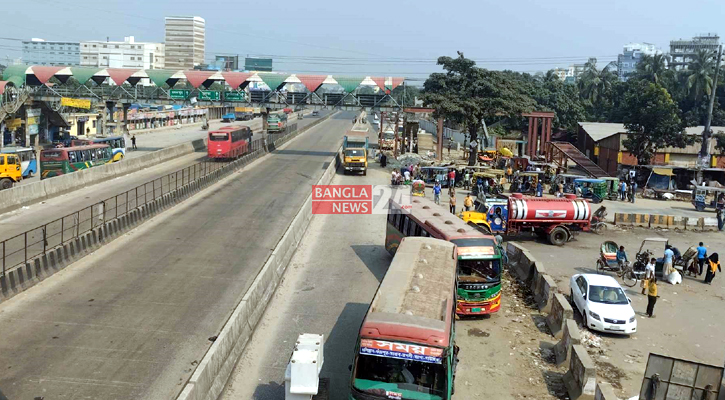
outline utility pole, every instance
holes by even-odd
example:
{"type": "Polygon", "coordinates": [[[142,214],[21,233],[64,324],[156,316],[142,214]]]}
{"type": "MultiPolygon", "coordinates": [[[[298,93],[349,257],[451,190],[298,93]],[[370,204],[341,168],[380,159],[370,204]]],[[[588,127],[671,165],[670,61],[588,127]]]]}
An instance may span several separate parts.
{"type": "Polygon", "coordinates": [[[717,61],[710,98],[708,109],[708,115],[705,127],[702,136],[701,159],[701,167],[705,168],[709,166],[710,159],[709,148],[709,140],[711,136],[711,128],[713,108],[717,87],[719,73],[722,56],[722,46],[720,44],[717,55],[717,61]]]}

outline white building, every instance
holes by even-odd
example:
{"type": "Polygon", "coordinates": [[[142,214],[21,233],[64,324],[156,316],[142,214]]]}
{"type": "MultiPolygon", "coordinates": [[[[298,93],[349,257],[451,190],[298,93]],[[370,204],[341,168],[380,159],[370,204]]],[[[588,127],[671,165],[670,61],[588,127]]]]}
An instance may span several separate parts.
{"type": "Polygon", "coordinates": [[[630,43],[623,46],[623,53],[618,55],[617,68],[617,72],[621,81],[626,81],[630,75],[636,71],[636,66],[644,55],[653,55],[661,53],[663,52],[653,44],[649,43],[630,43]]]}
{"type": "Polygon", "coordinates": [[[141,42],[136,42],[133,36],[125,37],[123,42],[115,41],[85,41],[80,43],[80,65],[92,67],[125,68],[154,69],[162,69],[165,65],[165,47],[163,43],[141,42]]]}
{"type": "Polygon", "coordinates": [[[165,41],[166,69],[193,69],[194,66],[204,64],[205,54],[205,20],[200,17],[186,17],[173,16],[165,18],[165,41]]]}
{"type": "Polygon", "coordinates": [[[79,65],[79,42],[55,41],[45,41],[44,39],[34,38],[29,41],[23,41],[22,59],[24,63],[29,65],[56,66],[75,66],[79,65]]]}

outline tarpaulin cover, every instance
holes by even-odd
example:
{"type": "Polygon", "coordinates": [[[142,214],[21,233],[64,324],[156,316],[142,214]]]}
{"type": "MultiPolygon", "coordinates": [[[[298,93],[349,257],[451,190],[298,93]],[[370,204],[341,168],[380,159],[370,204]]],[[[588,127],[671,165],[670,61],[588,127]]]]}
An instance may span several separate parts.
{"type": "Polygon", "coordinates": [[[35,76],[41,84],[45,83],[59,71],[65,67],[45,66],[33,66],[32,71],[35,76]]]}
{"type": "Polygon", "coordinates": [[[177,71],[163,70],[146,70],[147,75],[148,75],[150,80],[158,87],[162,87],[177,71]]]}
{"type": "Polygon", "coordinates": [[[193,86],[191,87],[197,88],[202,85],[205,81],[215,73],[214,71],[185,71],[184,74],[189,82],[193,86]]]}
{"type": "Polygon", "coordinates": [[[272,91],[276,90],[284,84],[284,81],[290,76],[286,74],[262,73],[259,73],[258,76],[263,80],[265,84],[267,84],[272,91]]]}
{"type": "MultiPolygon", "coordinates": [[[[654,189],[665,190],[670,190],[670,175],[660,175],[654,171],[659,169],[653,169],[653,173],[651,174],[647,183],[647,187],[654,189]]],[[[672,171],[670,170],[664,170],[667,171],[672,171]]]]}
{"type": "Polygon", "coordinates": [[[324,75],[302,75],[298,74],[297,77],[305,86],[310,92],[315,92],[322,84],[327,77],[324,75]]]}
{"type": "Polygon", "coordinates": [[[9,81],[0,81],[0,95],[4,94],[5,88],[8,82],[9,81]]]}
{"type": "Polygon", "coordinates": [[[132,69],[110,68],[106,69],[106,70],[111,78],[117,85],[121,85],[132,75],[138,71],[137,69],[132,69]]]}
{"type": "Polygon", "coordinates": [[[345,92],[349,93],[353,92],[357,88],[358,88],[360,84],[366,77],[354,77],[336,76],[332,76],[338,83],[345,91],[345,92]]]}
{"type": "Polygon", "coordinates": [[[659,175],[668,176],[673,176],[674,174],[672,170],[673,169],[665,168],[653,168],[652,172],[655,174],[659,175]]]}
{"type": "Polygon", "coordinates": [[[236,89],[240,87],[253,73],[235,72],[221,72],[222,75],[226,82],[231,88],[236,89]]]}
{"type": "Polygon", "coordinates": [[[95,74],[100,71],[100,68],[84,67],[72,67],[70,68],[74,78],[81,84],[85,83],[95,74]]]}

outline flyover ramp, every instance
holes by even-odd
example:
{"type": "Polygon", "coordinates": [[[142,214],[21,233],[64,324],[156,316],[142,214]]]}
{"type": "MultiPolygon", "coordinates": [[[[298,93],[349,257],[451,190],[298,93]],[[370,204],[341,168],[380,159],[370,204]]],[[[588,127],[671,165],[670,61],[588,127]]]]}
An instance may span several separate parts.
{"type": "Polygon", "coordinates": [[[209,338],[217,334],[271,252],[310,191],[339,147],[343,134],[351,127],[352,113],[342,113],[311,129],[283,147],[178,206],[164,213],[27,291],[0,305],[0,363],[5,366],[0,373],[0,390],[7,398],[31,398],[42,394],[45,398],[168,399],[177,395],[211,344],[209,338]]]}

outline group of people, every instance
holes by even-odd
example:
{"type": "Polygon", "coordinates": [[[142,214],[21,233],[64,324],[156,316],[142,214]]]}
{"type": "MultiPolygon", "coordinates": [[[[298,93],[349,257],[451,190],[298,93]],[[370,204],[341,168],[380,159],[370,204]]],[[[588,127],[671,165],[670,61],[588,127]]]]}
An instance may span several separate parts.
{"type": "Polygon", "coordinates": [[[618,188],[618,194],[621,201],[628,201],[634,204],[635,200],[635,196],[637,188],[637,184],[636,181],[628,179],[629,180],[624,180],[620,181],[618,188]]]}
{"type": "Polygon", "coordinates": [[[415,164],[408,167],[401,167],[399,171],[394,168],[391,172],[391,185],[410,184],[414,179],[418,179],[420,172],[420,164],[415,164]]]}

